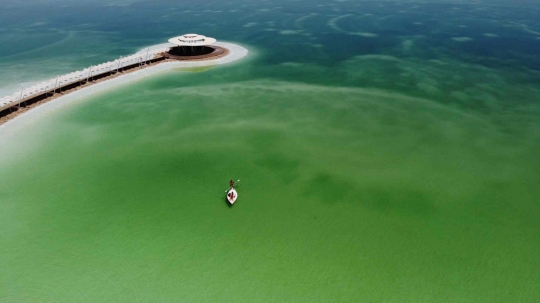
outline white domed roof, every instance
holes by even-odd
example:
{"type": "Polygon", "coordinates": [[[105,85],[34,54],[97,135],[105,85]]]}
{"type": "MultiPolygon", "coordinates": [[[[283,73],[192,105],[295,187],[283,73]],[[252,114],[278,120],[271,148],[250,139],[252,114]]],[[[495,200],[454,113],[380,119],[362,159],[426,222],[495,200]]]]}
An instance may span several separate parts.
{"type": "Polygon", "coordinates": [[[169,39],[168,41],[173,44],[180,46],[200,46],[209,45],[217,41],[216,40],[216,39],[202,35],[194,34],[185,34],[185,35],[174,37],[169,39]]]}

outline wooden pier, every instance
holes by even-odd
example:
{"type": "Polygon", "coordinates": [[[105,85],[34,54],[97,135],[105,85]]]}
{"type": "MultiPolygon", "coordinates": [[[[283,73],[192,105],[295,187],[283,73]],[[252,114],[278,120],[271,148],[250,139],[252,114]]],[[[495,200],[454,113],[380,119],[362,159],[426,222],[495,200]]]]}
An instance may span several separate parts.
{"type": "MultiPolygon", "coordinates": [[[[56,78],[54,85],[47,86],[41,85],[39,89],[35,88],[28,91],[21,90],[19,98],[12,97],[9,103],[0,104],[0,125],[35,107],[73,91],[110,79],[141,69],[164,62],[179,61],[195,61],[215,59],[226,55],[229,50],[216,46],[212,46],[210,51],[207,50],[204,54],[200,54],[194,53],[181,56],[172,48],[159,50],[152,53],[147,52],[146,56],[137,54],[130,56],[131,60],[126,60],[122,65],[121,59],[116,65],[116,60],[106,66],[92,71],[92,66],[86,73],[86,69],[69,79],[68,77],[64,76],[68,80],[58,83],[59,77],[56,78]],[[138,61],[133,58],[140,58],[138,61]],[[147,60],[142,60],[145,56],[147,60]]],[[[50,84],[54,80],[49,80],[50,84]]]]}

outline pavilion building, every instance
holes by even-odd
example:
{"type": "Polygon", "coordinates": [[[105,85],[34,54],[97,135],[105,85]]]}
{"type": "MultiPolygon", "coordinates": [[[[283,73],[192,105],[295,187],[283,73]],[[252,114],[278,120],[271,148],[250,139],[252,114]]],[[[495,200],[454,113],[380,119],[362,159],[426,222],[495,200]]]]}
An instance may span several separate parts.
{"type": "Polygon", "coordinates": [[[174,37],[167,41],[175,45],[177,49],[176,52],[181,53],[185,55],[203,55],[213,51],[213,48],[209,47],[212,44],[216,42],[216,38],[207,37],[203,35],[193,34],[185,34],[185,35],[174,37]]]}

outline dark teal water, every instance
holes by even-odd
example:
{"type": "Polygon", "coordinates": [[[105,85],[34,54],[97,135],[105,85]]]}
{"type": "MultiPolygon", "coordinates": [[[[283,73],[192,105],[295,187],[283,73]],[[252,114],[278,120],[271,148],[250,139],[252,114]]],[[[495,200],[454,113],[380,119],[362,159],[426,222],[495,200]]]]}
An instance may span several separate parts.
{"type": "Polygon", "coordinates": [[[276,302],[365,302],[533,302],[539,295],[540,136],[539,71],[540,30],[538,6],[528,4],[492,3],[468,4],[365,2],[206,2],[92,1],[73,3],[58,0],[54,5],[34,1],[28,4],[8,3],[0,14],[0,41],[11,47],[0,49],[0,90],[15,91],[20,83],[36,81],[121,56],[189,31],[243,44],[252,52],[244,61],[203,71],[173,71],[125,85],[66,106],[38,119],[9,138],[0,132],[0,302],[276,302]],[[237,204],[230,209],[223,199],[230,178],[241,179],[237,204]]]}

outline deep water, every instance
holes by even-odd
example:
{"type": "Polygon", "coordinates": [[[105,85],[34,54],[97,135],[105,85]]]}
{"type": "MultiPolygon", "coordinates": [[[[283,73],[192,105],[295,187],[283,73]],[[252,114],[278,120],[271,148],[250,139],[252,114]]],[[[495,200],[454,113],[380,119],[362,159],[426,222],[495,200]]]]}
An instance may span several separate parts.
{"type": "Polygon", "coordinates": [[[0,13],[0,42],[11,47],[0,47],[0,91],[9,94],[23,85],[113,59],[190,31],[241,44],[251,50],[247,59],[211,69],[170,71],[107,91],[58,109],[9,135],[9,125],[0,131],[0,302],[531,302],[540,296],[540,97],[540,6],[486,1],[477,4],[279,1],[256,2],[93,1],[9,2],[0,13]],[[229,179],[240,179],[237,204],[229,208],[224,195],[229,179]]]}

